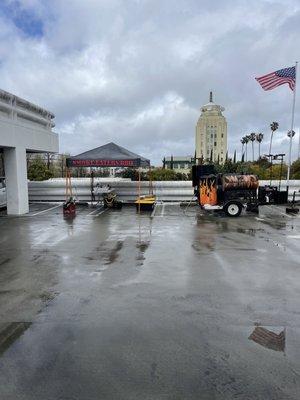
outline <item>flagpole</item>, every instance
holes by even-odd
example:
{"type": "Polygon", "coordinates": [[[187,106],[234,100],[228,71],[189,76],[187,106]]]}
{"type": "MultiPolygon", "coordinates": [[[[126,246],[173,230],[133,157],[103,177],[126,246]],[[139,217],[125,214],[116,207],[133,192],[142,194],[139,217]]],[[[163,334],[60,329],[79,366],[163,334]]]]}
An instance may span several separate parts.
{"type": "Polygon", "coordinates": [[[293,137],[292,133],[293,133],[294,122],[295,104],[296,96],[296,92],[297,72],[297,67],[298,63],[296,60],[295,65],[295,82],[293,99],[292,110],[292,114],[291,127],[290,134],[289,153],[288,165],[287,178],[287,192],[289,188],[290,173],[291,165],[292,141],[293,137]]]}

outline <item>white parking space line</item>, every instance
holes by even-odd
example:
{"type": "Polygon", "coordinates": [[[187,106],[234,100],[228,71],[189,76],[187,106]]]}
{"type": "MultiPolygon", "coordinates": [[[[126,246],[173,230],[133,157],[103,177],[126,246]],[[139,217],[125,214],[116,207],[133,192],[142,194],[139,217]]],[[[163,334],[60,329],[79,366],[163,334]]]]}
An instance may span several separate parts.
{"type": "Polygon", "coordinates": [[[62,206],[62,204],[59,204],[57,205],[44,210],[31,214],[30,212],[28,215],[25,216],[29,217],[38,216],[36,215],[44,214],[54,209],[58,208],[62,206]]]}
{"type": "Polygon", "coordinates": [[[97,214],[96,213],[95,217],[98,217],[108,210],[108,208],[106,208],[102,210],[97,214]]]}
{"type": "Polygon", "coordinates": [[[154,218],[157,206],[159,205],[157,204],[156,203],[150,217],[153,218],[154,218]]]}
{"type": "Polygon", "coordinates": [[[272,209],[276,209],[278,213],[285,216],[289,218],[293,218],[294,217],[281,211],[282,210],[274,205],[272,206],[265,206],[268,208],[272,210],[272,209]]]}
{"type": "Polygon", "coordinates": [[[96,214],[96,213],[100,211],[99,210],[97,207],[96,209],[87,214],[87,216],[92,216],[96,214]]]}
{"type": "MultiPolygon", "coordinates": [[[[168,208],[171,206],[177,206],[181,204],[181,202],[166,202],[164,203],[157,203],[155,206],[153,212],[152,210],[151,218],[163,218],[165,215],[166,206],[168,206],[168,208]],[[156,212],[159,205],[160,207],[161,205],[161,211],[159,215],[158,216],[156,212]]],[[[176,215],[174,214],[169,214],[168,212],[167,216],[169,217],[171,215],[176,215]]]]}

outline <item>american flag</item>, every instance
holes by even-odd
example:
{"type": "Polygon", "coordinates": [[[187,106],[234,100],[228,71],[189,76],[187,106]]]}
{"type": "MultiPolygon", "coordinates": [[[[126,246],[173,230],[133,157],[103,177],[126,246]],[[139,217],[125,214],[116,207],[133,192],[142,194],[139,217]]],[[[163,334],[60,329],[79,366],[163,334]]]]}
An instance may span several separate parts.
{"type": "Polygon", "coordinates": [[[288,84],[291,90],[293,91],[295,87],[296,83],[296,70],[295,66],[287,68],[281,69],[263,76],[254,78],[259,82],[259,83],[264,90],[271,90],[279,86],[284,84],[288,84]]]}

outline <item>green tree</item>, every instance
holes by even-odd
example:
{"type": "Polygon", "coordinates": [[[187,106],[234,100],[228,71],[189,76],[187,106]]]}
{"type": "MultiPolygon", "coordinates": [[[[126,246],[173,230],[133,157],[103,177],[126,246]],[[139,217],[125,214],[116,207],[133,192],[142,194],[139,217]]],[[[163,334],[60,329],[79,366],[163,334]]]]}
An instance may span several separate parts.
{"type": "Polygon", "coordinates": [[[254,143],[256,139],[256,133],[252,132],[251,134],[250,132],[249,138],[252,144],[252,160],[254,163],[254,143]]]}
{"type": "Polygon", "coordinates": [[[170,169],[173,170],[174,168],[174,162],[173,155],[171,155],[170,164],[170,169]]]}
{"type": "Polygon", "coordinates": [[[285,179],[287,175],[287,165],[285,164],[282,165],[282,169],[280,164],[273,164],[272,171],[272,179],[285,179]]]}
{"type": "Polygon", "coordinates": [[[40,181],[47,180],[53,177],[53,171],[50,169],[48,169],[47,165],[42,159],[40,156],[36,156],[33,160],[31,160],[29,164],[27,173],[28,177],[29,180],[34,181],[40,181]]]}
{"type": "MultiPolygon", "coordinates": [[[[137,181],[138,179],[138,171],[135,169],[131,168],[127,168],[116,175],[119,176],[123,178],[131,179],[133,181],[137,181]]],[[[141,178],[142,180],[142,175],[141,178]]]]}
{"type": "Polygon", "coordinates": [[[244,153],[245,139],[243,136],[240,141],[242,145],[242,150],[241,155],[243,156],[241,156],[243,159],[244,153]]]}
{"type": "Polygon", "coordinates": [[[272,144],[274,132],[278,129],[279,125],[277,122],[272,122],[270,125],[271,131],[271,135],[269,149],[269,154],[271,154],[272,148],[272,144]]]}
{"type": "Polygon", "coordinates": [[[260,159],[261,155],[261,150],[260,152],[261,144],[261,143],[263,140],[264,135],[261,133],[257,133],[256,136],[256,140],[258,143],[258,159],[260,159]]]}
{"type": "Polygon", "coordinates": [[[268,179],[270,174],[268,170],[260,167],[258,164],[252,164],[254,163],[250,164],[249,164],[246,172],[249,173],[253,174],[258,176],[259,179],[268,179]]]}
{"type": "Polygon", "coordinates": [[[249,135],[247,135],[243,137],[245,146],[245,158],[246,162],[248,161],[248,157],[247,148],[249,140],[250,140],[249,135]]]}
{"type": "Polygon", "coordinates": [[[291,178],[294,179],[300,179],[300,159],[298,159],[292,163],[291,168],[291,178]]]}
{"type": "Polygon", "coordinates": [[[159,168],[155,168],[150,171],[151,180],[156,181],[169,181],[184,180],[188,180],[188,175],[184,173],[176,172],[174,170],[168,169],[159,168]]]}
{"type": "Polygon", "coordinates": [[[271,165],[271,164],[267,157],[263,156],[265,157],[262,157],[254,163],[258,165],[259,165],[260,168],[265,169],[269,168],[271,165]]]}

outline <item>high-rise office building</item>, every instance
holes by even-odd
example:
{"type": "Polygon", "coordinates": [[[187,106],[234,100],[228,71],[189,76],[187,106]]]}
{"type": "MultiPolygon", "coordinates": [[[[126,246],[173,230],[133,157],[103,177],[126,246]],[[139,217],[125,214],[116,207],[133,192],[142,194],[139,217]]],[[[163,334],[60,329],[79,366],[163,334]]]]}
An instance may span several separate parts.
{"type": "Polygon", "coordinates": [[[215,161],[219,160],[222,164],[225,160],[227,149],[227,123],[225,118],[222,113],[225,109],[221,106],[214,103],[213,100],[212,92],[210,92],[210,98],[208,103],[201,107],[201,113],[196,126],[196,154],[197,158],[203,158],[203,160],[211,160],[215,161]]]}

